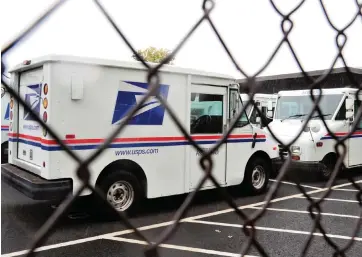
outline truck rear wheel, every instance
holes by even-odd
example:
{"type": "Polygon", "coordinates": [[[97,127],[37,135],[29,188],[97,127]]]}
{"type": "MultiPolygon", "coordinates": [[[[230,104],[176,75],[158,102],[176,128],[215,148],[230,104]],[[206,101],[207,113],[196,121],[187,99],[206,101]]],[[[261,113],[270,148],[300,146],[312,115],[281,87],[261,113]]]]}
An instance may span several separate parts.
{"type": "Polygon", "coordinates": [[[2,144],[1,147],[1,163],[7,163],[8,161],[8,142],[6,142],[2,144]]]}
{"type": "MultiPolygon", "coordinates": [[[[137,178],[132,173],[122,170],[113,171],[107,176],[102,179],[99,183],[99,187],[107,200],[113,207],[117,212],[123,212],[128,216],[132,216],[137,210],[141,199],[143,195],[141,186],[137,178]]],[[[103,201],[101,211],[104,213],[111,214],[112,211],[103,201]]]]}
{"type": "Polygon", "coordinates": [[[245,172],[244,179],[242,183],[242,186],[248,191],[253,194],[258,194],[263,193],[266,189],[269,181],[270,171],[270,166],[264,158],[259,157],[255,157],[251,159],[247,165],[245,172]]]}

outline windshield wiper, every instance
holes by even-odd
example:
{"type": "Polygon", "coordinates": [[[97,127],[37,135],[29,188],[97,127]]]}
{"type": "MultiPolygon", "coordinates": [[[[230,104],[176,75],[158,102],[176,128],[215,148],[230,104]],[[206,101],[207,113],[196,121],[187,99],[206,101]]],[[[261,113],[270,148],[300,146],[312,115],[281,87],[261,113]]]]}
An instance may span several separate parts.
{"type": "Polygon", "coordinates": [[[287,118],[282,119],[281,122],[287,119],[292,118],[296,118],[305,116],[308,114],[295,114],[297,115],[292,115],[287,117],[287,118]]]}
{"type": "Polygon", "coordinates": [[[319,115],[320,114],[313,116],[309,119],[321,117],[325,117],[333,114],[327,114],[319,115]]]}

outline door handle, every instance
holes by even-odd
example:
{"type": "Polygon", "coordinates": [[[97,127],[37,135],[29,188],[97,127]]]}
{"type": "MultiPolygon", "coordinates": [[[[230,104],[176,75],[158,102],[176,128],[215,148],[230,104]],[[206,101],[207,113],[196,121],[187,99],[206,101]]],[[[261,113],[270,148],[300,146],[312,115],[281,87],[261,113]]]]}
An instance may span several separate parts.
{"type": "Polygon", "coordinates": [[[255,148],[256,141],[257,135],[257,133],[254,133],[253,138],[252,144],[252,148],[255,148]]]}

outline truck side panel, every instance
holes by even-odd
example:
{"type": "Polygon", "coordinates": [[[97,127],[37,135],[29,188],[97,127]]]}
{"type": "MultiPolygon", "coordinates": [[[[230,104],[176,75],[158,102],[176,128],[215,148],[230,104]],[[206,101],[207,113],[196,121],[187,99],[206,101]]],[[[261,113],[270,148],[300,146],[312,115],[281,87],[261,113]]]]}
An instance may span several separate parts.
{"type": "MultiPolygon", "coordinates": [[[[145,71],[76,64],[67,64],[53,63],[52,68],[52,74],[53,83],[49,86],[49,90],[52,94],[52,113],[48,116],[52,126],[64,140],[68,134],[67,144],[82,158],[88,158],[113,131],[117,128],[127,112],[147,91],[147,75],[145,71]],[[80,99],[72,100],[72,88],[74,84],[82,93],[80,99]]],[[[147,196],[151,198],[165,195],[183,193],[185,182],[185,148],[187,144],[167,112],[153,96],[142,107],[130,124],[118,135],[116,140],[91,164],[91,184],[95,184],[99,174],[106,166],[114,161],[125,159],[133,161],[142,167],[146,174],[148,186],[147,196]]],[[[185,112],[187,76],[181,74],[161,73],[161,94],[170,104],[173,110],[177,110],[178,118],[185,124],[185,112]]],[[[72,160],[56,145],[49,145],[47,149],[50,153],[52,178],[70,177],[75,175],[77,164],[72,160]]],[[[78,181],[74,180],[74,191],[79,185],[78,181]]]]}

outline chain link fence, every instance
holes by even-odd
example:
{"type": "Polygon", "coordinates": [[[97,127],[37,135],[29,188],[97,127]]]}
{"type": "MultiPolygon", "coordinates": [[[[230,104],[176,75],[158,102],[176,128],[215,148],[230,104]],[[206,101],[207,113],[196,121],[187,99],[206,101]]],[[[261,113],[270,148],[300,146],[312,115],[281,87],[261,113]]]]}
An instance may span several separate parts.
{"type": "MultiPolygon", "coordinates": [[[[324,186],[329,189],[324,191],[319,200],[313,200],[298,182],[297,187],[309,202],[308,210],[314,223],[301,255],[305,256],[314,238],[313,233],[318,231],[323,234],[325,240],[334,250],[334,256],[346,256],[346,252],[354,243],[353,239],[361,228],[361,215],[358,221],[352,237],[343,247],[338,246],[327,236],[324,228],[321,224],[321,204],[324,200],[330,194],[338,173],[341,169],[346,152],[346,141],[356,129],[357,122],[353,122],[353,130],[343,137],[339,137],[332,132],[323,118],[319,105],[322,95],[315,96],[312,90],[320,90],[323,84],[330,74],[337,61],[341,59],[348,77],[352,85],[358,88],[356,98],[362,87],[358,83],[350,70],[342,53],[347,40],[346,32],[355,22],[362,21],[362,2],[355,0],[356,9],[355,13],[348,24],[344,28],[338,29],[332,22],[327,12],[323,1],[319,1],[326,19],[335,32],[335,41],[338,52],[334,58],[329,70],[315,79],[308,75],[298,57],[288,37],[292,30],[294,25],[292,17],[303,5],[307,1],[303,0],[289,13],[284,13],[279,10],[274,1],[270,0],[271,6],[282,17],[281,26],[283,36],[271,55],[261,69],[253,75],[249,75],[240,67],[214,23],[210,15],[217,6],[213,0],[205,0],[202,5],[202,14],[182,40],[170,54],[160,63],[153,67],[142,60],[129,40],[113,20],[99,1],[94,0],[96,5],[128,47],[140,60],[148,71],[147,81],[150,85],[149,91],[138,104],[129,112],[127,117],[122,123],[89,158],[83,160],[65,144],[61,141],[56,129],[48,126],[38,116],[34,115],[36,119],[68,154],[74,160],[79,164],[76,174],[83,184],[76,193],[66,198],[60,206],[42,226],[34,238],[27,256],[34,256],[34,250],[42,244],[50,234],[59,217],[68,210],[82,191],[87,188],[99,197],[112,208],[99,189],[89,184],[90,173],[88,167],[109,145],[116,136],[121,135],[126,125],[141,105],[145,103],[150,96],[155,94],[159,86],[160,79],[158,73],[159,69],[166,63],[175,56],[203,22],[209,24],[220,42],[227,55],[240,73],[247,78],[240,91],[248,93],[252,100],[258,87],[254,79],[269,66],[275,56],[281,48],[283,44],[287,45],[305,78],[311,91],[311,97],[314,103],[313,109],[305,120],[310,120],[316,111],[331,136],[335,141],[335,149],[338,159],[331,176],[324,186]]],[[[179,120],[177,115],[163,98],[157,95],[158,99],[162,104],[182,133],[196,150],[201,153],[200,162],[204,175],[193,192],[189,193],[186,199],[173,216],[174,223],[165,229],[162,234],[151,243],[130,221],[124,214],[118,213],[120,221],[133,230],[137,236],[148,243],[143,255],[150,257],[158,256],[158,246],[164,242],[174,234],[177,229],[181,219],[186,216],[188,210],[196,194],[207,180],[211,180],[221,193],[226,201],[244,221],[243,231],[248,239],[241,246],[241,256],[246,255],[253,245],[262,256],[269,256],[257,240],[254,225],[265,213],[280,185],[281,180],[287,175],[287,169],[291,162],[291,157],[286,159],[279,171],[275,182],[269,189],[264,199],[266,203],[262,208],[249,216],[239,209],[236,204],[226,190],[218,184],[212,173],[214,165],[212,155],[226,140],[234,128],[235,124],[249,104],[256,104],[250,100],[232,124],[229,130],[224,134],[222,139],[207,152],[203,149],[192,139],[187,130],[179,120]]],[[[65,1],[61,0],[51,6],[31,24],[13,40],[2,48],[1,53],[3,57],[30,33],[61,6],[65,1]]],[[[2,83],[15,100],[22,104],[27,112],[32,112],[31,108],[24,101],[9,85],[2,75],[2,83]]],[[[290,157],[290,147],[299,137],[307,125],[307,122],[292,141],[287,146],[271,131],[271,136],[287,149],[290,157]]],[[[356,197],[362,209],[362,188],[349,176],[349,180],[357,190],[356,197]]],[[[362,106],[360,106],[356,115],[356,121],[360,120],[362,113],[362,106]]],[[[7,67],[2,58],[2,71],[6,70],[7,67]]],[[[262,112],[257,108],[259,115],[263,116],[262,112]]]]}

